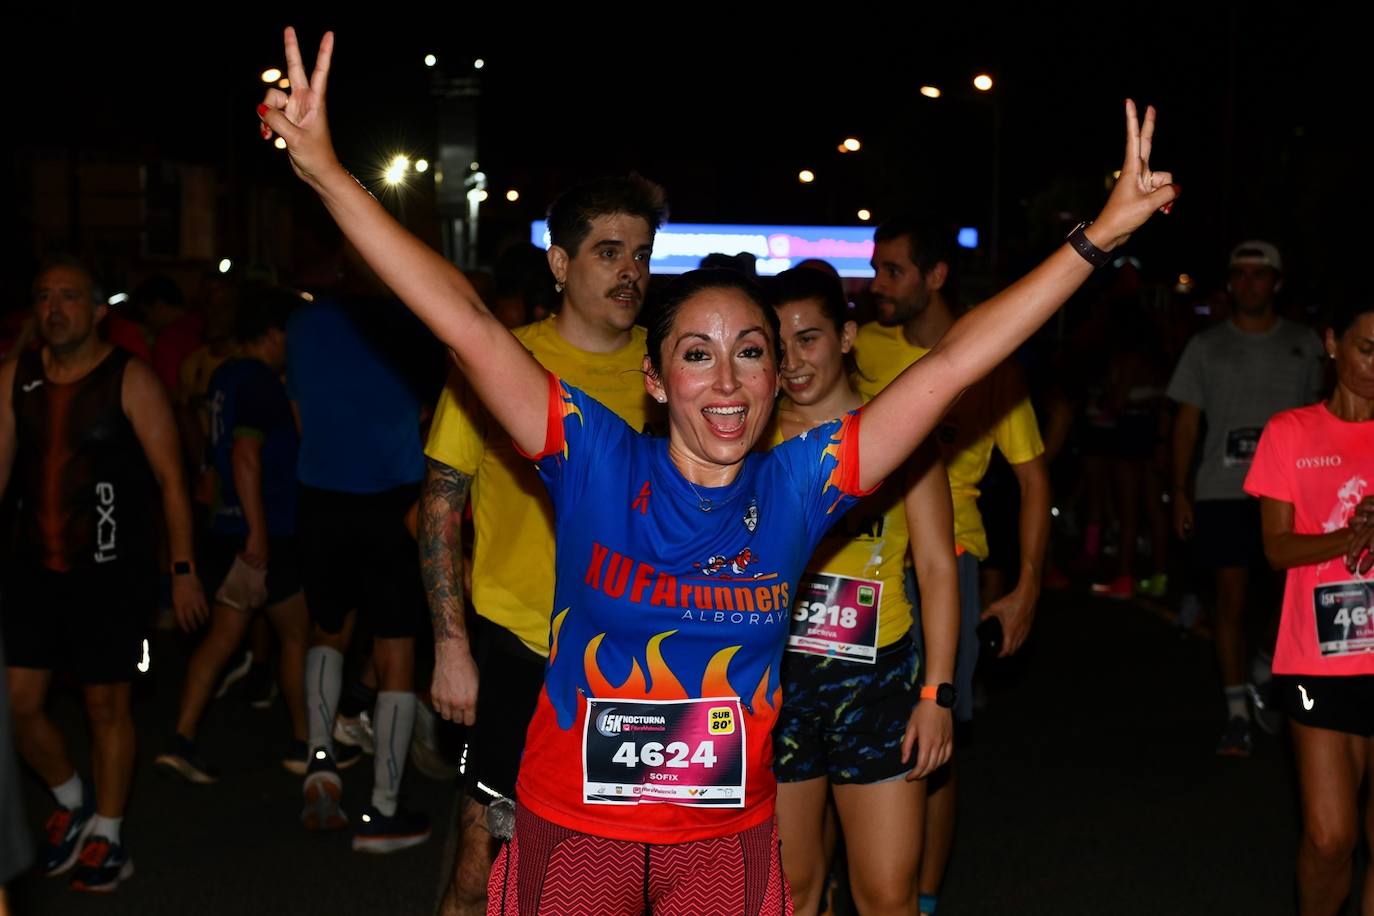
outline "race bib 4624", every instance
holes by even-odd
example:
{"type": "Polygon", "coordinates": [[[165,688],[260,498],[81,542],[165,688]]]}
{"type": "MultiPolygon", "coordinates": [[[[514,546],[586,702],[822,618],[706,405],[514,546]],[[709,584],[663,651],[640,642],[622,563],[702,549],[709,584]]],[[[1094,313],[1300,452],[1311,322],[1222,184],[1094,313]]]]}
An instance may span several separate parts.
{"type": "Polygon", "coordinates": [[[738,696],[679,701],[588,699],[583,742],[585,804],[632,804],[654,802],[699,806],[743,808],[745,797],[745,725],[738,696]]]}

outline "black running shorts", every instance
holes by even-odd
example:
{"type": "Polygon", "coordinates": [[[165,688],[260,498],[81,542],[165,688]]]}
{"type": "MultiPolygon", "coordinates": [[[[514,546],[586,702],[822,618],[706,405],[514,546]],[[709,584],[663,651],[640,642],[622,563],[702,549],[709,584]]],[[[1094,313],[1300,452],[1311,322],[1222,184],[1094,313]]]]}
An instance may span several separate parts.
{"type": "Polygon", "coordinates": [[[1272,693],[1279,706],[1292,721],[1305,726],[1343,732],[1367,738],[1374,737],[1374,675],[1354,676],[1340,676],[1274,675],[1272,693]]]}
{"type": "Polygon", "coordinates": [[[301,486],[298,505],[298,538],[306,598],[312,620],[329,634],[342,631],[348,611],[359,611],[359,624],[379,639],[415,637],[426,623],[427,615],[416,542],[405,526],[405,515],[418,498],[419,483],[374,494],[351,494],[301,486]]]}
{"type": "Polygon", "coordinates": [[[797,782],[826,776],[832,784],[872,784],[901,776],[914,764],[902,762],[902,744],[908,720],[919,697],[917,653],[910,638],[906,636],[881,650],[872,666],[836,657],[786,653],[783,663],[784,702],[773,735],[775,777],[781,782],[797,782]]]}
{"type": "Polygon", "coordinates": [[[143,641],[147,634],[146,625],[157,607],[158,581],[154,565],[123,562],[66,572],[56,572],[36,566],[19,566],[13,569],[0,608],[8,666],[69,672],[82,684],[124,683],[135,679],[143,655],[143,641]]]}
{"type": "Polygon", "coordinates": [[[546,659],[526,647],[514,633],[484,618],[478,618],[475,660],[479,670],[480,685],[475,724],[468,729],[468,741],[463,784],[469,795],[481,804],[488,804],[498,796],[514,799],[519,765],[530,720],[534,713],[543,683],[546,659]]]}
{"type": "Polygon", "coordinates": [[[1204,569],[1259,566],[1265,563],[1263,547],[1259,500],[1246,497],[1242,499],[1200,500],[1194,504],[1194,530],[1190,539],[1197,562],[1204,569]]]}

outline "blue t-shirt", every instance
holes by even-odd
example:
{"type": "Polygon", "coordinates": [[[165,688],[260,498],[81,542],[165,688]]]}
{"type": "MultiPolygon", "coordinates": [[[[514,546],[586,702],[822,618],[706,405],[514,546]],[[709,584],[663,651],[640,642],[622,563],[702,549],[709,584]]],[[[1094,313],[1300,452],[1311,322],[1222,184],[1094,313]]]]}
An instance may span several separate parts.
{"type": "Polygon", "coordinates": [[[641,434],[585,393],[552,379],[549,454],[537,461],[555,510],[557,576],[545,684],[527,735],[517,789],[520,800],[543,818],[588,833],[639,842],[674,843],[727,835],[771,818],[775,788],[771,769],[771,731],[781,699],[779,670],[797,581],[825,531],[857,500],[859,414],[854,413],[746,459],[735,481],[721,488],[693,487],[670,461],[667,439],[641,434]],[[654,738],[641,759],[636,739],[654,738]],[[629,815],[616,806],[644,801],[629,815]]]}
{"type": "Polygon", "coordinates": [[[377,493],[422,480],[425,468],[420,431],[420,412],[428,398],[421,390],[413,369],[428,360],[430,347],[414,334],[415,320],[397,301],[381,299],[320,299],[293,312],[287,324],[288,348],[287,392],[301,414],[301,441],[297,474],[301,483],[317,488],[348,493],[377,493]]]}
{"type": "Polygon", "coordinates": [[[297,488],[295,476],[298,446],[297,432],[284,387],[276,374],[258,359],[242,358],[228,360],[214,372],[208,384],[206,399],[209,409],[209,459],[219,478],[219,497],[214,508],[211,525],[215,533],[225,535],[245,535],[248,528],[234,480],[232,464],[232,451],[236,438],[250,436],[260,440],[261,482],[269,537],[288,536],[295,533],[297,488]]]}

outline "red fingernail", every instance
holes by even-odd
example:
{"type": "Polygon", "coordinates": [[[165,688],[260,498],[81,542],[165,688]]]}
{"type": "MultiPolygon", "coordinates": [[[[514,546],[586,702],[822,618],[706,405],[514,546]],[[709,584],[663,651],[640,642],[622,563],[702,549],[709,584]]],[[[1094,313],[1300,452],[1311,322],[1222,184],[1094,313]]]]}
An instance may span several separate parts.
{"type": "Polygon", "coordinates": [[[1172,201],[1164,205],[1159,208],[1160,212],[1166,215],[1170,214],[1173,207],[1173,203],[1172,201]]]}
{"type": "Polygon", "coordinates": [[[260,118],[264,117],[267,112],[268,112],[269,108],[265,103],[257,105],[257,112],[260,118]]]}

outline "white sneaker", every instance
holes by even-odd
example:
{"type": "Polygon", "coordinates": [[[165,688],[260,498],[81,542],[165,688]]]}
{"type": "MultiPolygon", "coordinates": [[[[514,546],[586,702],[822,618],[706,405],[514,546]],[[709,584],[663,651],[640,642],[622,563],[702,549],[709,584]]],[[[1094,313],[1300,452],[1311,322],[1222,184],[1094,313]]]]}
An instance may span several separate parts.
{"type": "Polygon", "coordinates": [[[367,710],[363,710],[356,719],[340,715],[336,717],[333,732],[333,739],[336,743],[360,748],[365,754],[374,755],[374,740],[371,716],[367,710]]]}

